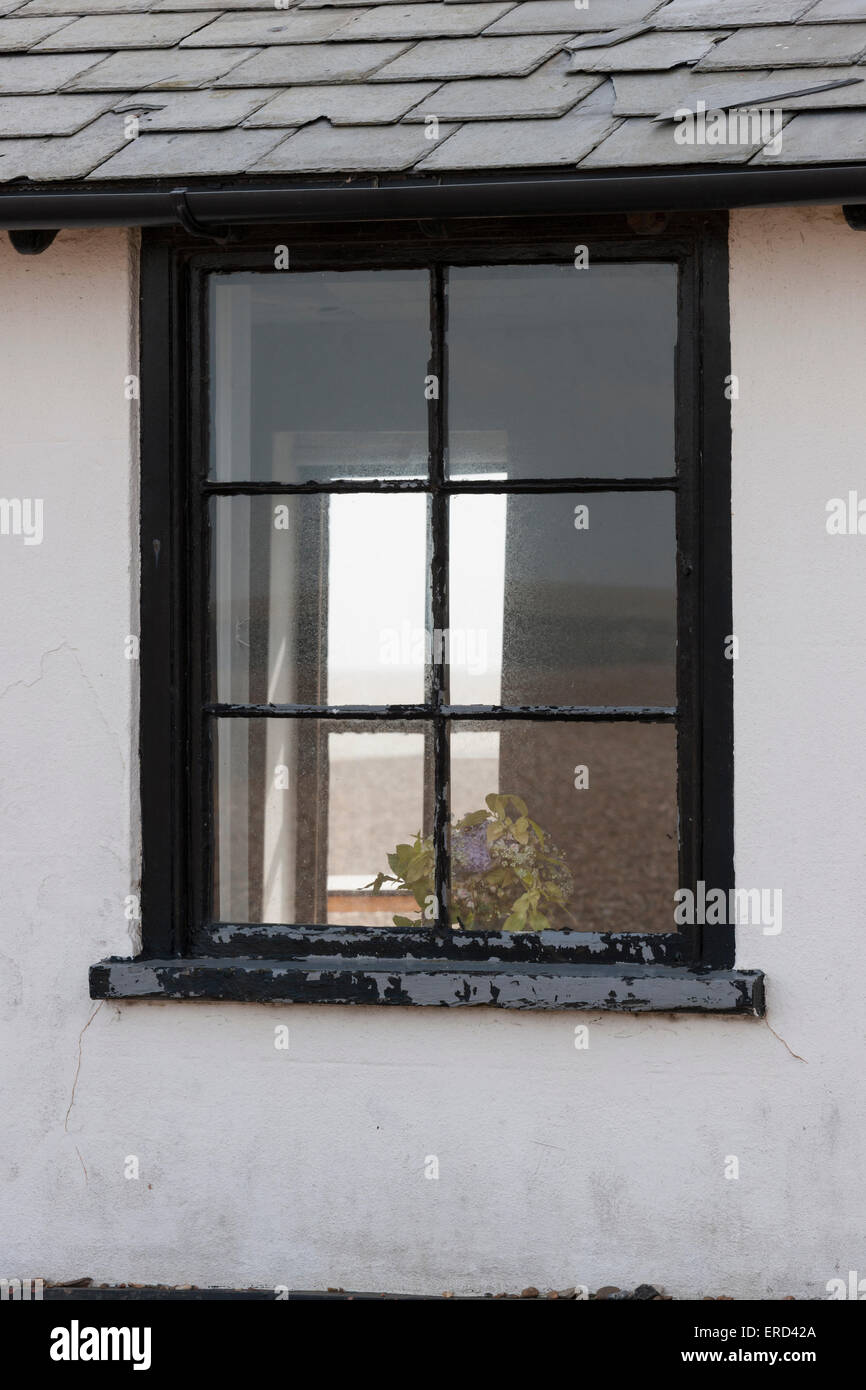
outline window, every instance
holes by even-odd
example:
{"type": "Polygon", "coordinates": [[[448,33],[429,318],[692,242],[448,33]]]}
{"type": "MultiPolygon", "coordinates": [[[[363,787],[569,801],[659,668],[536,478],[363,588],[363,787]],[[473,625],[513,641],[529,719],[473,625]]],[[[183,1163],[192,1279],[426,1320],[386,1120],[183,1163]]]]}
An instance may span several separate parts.
{"type": "Polygon", "coordinates": [[[724,219],[674,219],[660,236],[632,235],[624,217],[591,224],[357,228],[351,240],[327,228],[251,238],[219,251],[164,232],[145,235],[142,272],[142,663],[143,957],[131,967],[111,962],[92,971],[93,992],[406,1003],[495,1003],[526,1007],[712,1008],[746,1013],[759,1007],[760,975],[733,969],[732,928],[674,927],[674,892],[684,885],[732,886],[732,789],[729,447],[724,219]]]}

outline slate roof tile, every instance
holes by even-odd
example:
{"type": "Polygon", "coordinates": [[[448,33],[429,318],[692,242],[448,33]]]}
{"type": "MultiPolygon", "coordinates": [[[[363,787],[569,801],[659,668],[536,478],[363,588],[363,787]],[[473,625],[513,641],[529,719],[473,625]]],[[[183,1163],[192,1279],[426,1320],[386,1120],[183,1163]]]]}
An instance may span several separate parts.
{"type": "MultiPolygon", "coordinates": [[[[613,29],[648,18],[660,9],[662,0],[589,0],[585,8],[577,8],[571,0],[575,20],[574,31],[595,31],[607,29],[613,29]]],[[[557,3],[557,0],[524,0],[523,9],[531,9],[537,6],[546,8],[550,3],[557,3]]]]}
{"type": "MultiPolygon", "coordinates": [[[[30,0],[14,13],[26,17],[35,14],[55,14],[75,18],[83,14],[133,14],[153,8],[152,0],[125,0],[121,5],[120,0],[30,0]]],[[[213,11],[213,1],[206,7],[213,11]]]]}
{"type": "Polygon", "coordinates": [[[769,26],[751,29],[741,29],[715,46],[695,68],[699,71],[771,67],[775,69],[799,66],[822,66],[827,64],[856,62],[866,51],[866,23],[858,24],[769,26]]]}
{"type": "Polygon", "coordinates": [[[805,17],[808,23],[835,22],[862,19],[864,15],[863,0],[818,0],[817,5],[808,11],[805,17]]]}
{"type": "MultiPolygon", "coordinates": [[[[612,117],[615,97],[613,82],[609,76],[599,75],[601,79],[598,86],[594,87],[587,96],[582,99],[575,110],[582,115],[587,114],[604,113],[612,117]]],[[[584,75],[588,80],[592,75],[584,75]]]]}
{"type": "MultiPolygon", "coordinates": [[[[805,114],[796,116],[782,131],[782,143],[785,161],[800,164],[826,163],[828,139],[834,162],[866,161],[866,112],[853,112],[839,112],[828,115],[805,114]]],[[[761,152],[753,162],[762,165],[780,161],[767,152],[761,152]]]]}
{"type": "MultiPolygon", "coordinates": [[[[249,57],[249,49],[234,49],[189,51],[176,48],[169,50],[128,50],[105,57],[99,54],[75,55],[81,62],[82,72],[67,83],[67,90],[98,91],[102,90],[121,91],[143,87],[196,88],[213,82],[249,57]],[[84,67],[85,57],[89,60],[89,67],[84,67]]],[[[47,56],[29,59],[33,62],[61,61],[61,54],[51,58],[47,56]]],[[[73,55],[63,55],[64,60],[71,61],[73,55]]]]}
{"type": "MultiPolygon", "coordinates": [[[[21,17],[38,16],[56,16],[77,17],[91,14],[144,12],[152,8],[151,0],[125,0],[121,6],[118,0],[29,0],[16,9],[16,14],[21,17]]],[[[206,7],[213,8],[211,3],[206,7]]]]}
{"type": "Polygon", "coordinates": [[[861,67],[817,69],[785,69],[772,73],[749,86],[743,74],[737,74],[737,81],[743,84],[737,92],[730,86],[717,86],[713,79],[701,90],[700,78],[695,76],[695,93],[685,101],[679,100],[674,107],[659,113],[656,119],[673,119],[678,109],[696,110],[698,98],[707,111],[745,107],[756,107],[793,111],[817,107],[825,110],[834,106],[854,107],[866,105],[866,74],[861,67]]]}
{"type": "MultiPolygon", "coordinates": [[[[297,8],[303,11],[310,9],[333,8],[344,8],[348,7],[357,8],[359,0],[296,0],[297,8]]],[[[399,5],[403,6],[409,3],[428,3],[430,0],[375,0],[376,5],[399,5]]]]}
{"type": "Polygon", "coordinates": [[[111,108],[114,101],[113,95],[52,95],[0,96],[0,138],[17,137],[63,136],[73,134],[111,108]]]}
{"type": "Polygon", "coordinates": [[[592,34],[582,34],[575,40],[570,41],[567,46],[569,51],[584,51],[597,48],[609,48],[613,46],[654,31],[652,22],[643,21],[629,26],[592,34]]]}
{"type": "MultiPolygon", "coordinates": [[[[248,126],[301,126],[325,117],[334,125],[383,125],[398,121],[438,88],[436,83],[395,83],[374,85],[359,83],[337,85],[295,86],[278,93],[245,121],[248,126]]],[[[213,95],[235,96],[233,91],[213,95]]]]}
{"type": "Polygon", "coordinates": [[[554,120],[517,120],[509,122],[478,122],[464,125],[450,139],[439,145],[417,165],[418,171],[475,168],[514,168],[535,164],[573,166],[611,131],[614,123],[607,116],[581,116],[570,114],[554,120]]]}
{"type": "MultiPolygon", "coordinates": [[[[287,9],[296,7],[298,0],[290,0],[287,6],[276,6],[273,0],[220,0],[216,6],[209,0],[152,0],[148,7],[154,12],[181,11],[216,8],[226,12],[258,10],[266,11],[272,15],[283,16],[287,9]]],[[[351,0],[351,2],[357,4],[359,0],[351,0]]],[[[105,2],[110,4],[111,0],[105,2]]]]}
{"type": "Polygon", "coordinates": [[[181,47],[221,47],[246,46],[264,48],[286,44],[315,42],[328,38],[357,15],[363,14],[364,10],[356,8],[348,11],[322,9],[303,13],[295,11],[272,11],[268,14],[239,12],[220,15],[204,27],[199,28],[182,41],[181,47]]]}
{"type": "MultiPolygon", "coordinates": [[[[172,11],[184,11],[200,9],[216,9],[227,12],[260,10],[279,17],[284,16],[287,10],[296,7],[298,0],[289,0],[289,5],[277,7],[273,0],[220,0],[216,6],[209,0],[151,0],[148,8],[157,13],[172,11]]],[[[359,0],[353,0],[354,4],[359,0]]]]}
{"type": "Polygon", "coordinates": [[[675,141],[673,126],[642,119],[621,122],[613,133],[580,162],[581,169],[625,168],[641,166],[654,167],[711,163],[743,164],[762,148],[765,141],[759,137],[746,143],[688,145],[675,141]]]}
{"type": "Polygon", "coordinates": [[[579,49],[573,50],[572,70],[583,72],[645,71],[672,68],[683,64],[696,62],[711,51],[719,38],[719,31],[683,31],[646,34],[606,48],[579,49]]]}
{"type": "Polygon", "coordinates": [[[0,56],[0,94],[52,93],[61,89],[79,74],[99,63],[106,57],[102,52],[85,54],[41,55],[20,55],[0,56]]]}
{"type": "Polygon", "coordinates": [[[588,74],[581,77],[569,74],[567,55],[559,54],[525,78],[499,78],[459,80],[443,84],[404,117],[408,121],[423,120],[426,115],[435,114],[445,120],[502,120],[559,116],[572,108],[603,81],[600,75],[588,74]]]}
{"type": "Polygon", "coordinates": [[[352,173],[395,174],[411,169],[420,178],[451,169],[701,167],[774,161],[790,165],[866,159],[861,136],[866,100],[866,0],[586,0],[473,0],[79,0],[0,0],[0,180],[148,180],[200,175],[352,173]],[[785,113],[781,151],[772,155],[740,111],[729,145],[683,144],[675,113],[700,101],[711,111],[730,111],[736,102],[777,107],[785,113]],[[126,138],[132,113],[139,117],[134,139],[126,138]],[[431,142],[430,116],[438,118],[438,138],[431,142]]]}
{"type": "Polygon", "coordinates": [[[530,73],[561,46],[555,36],[547,35],[529,38],[519,37],[481,37],[465,39],[446,39],[422,41],[409,48],[401,57],[390,63],[376,74],[376,80],[401,80],[407,78],[447,79],[469,77],[516,76],[530,73]]]}
{"type": "Polygon", "coordinates": [[[221,172],[244,173],[270,148],[285,137],[287,131],[234,129],[220,134],[216,141],[207,132],[149,135],[127,141],[124,148],[95,170],[92,176],[101,179],[156,177],[215,174],[221,172]]]}
{"type": "MultiPolygon", "coordinates": [[[[374,172],[394,168],[407,169],[428,153],[431,147],[424,127],[400,126],[390,130],[387,147],[377,130],[368,126],[335,128],[326,121],[320,121],[301,130],[265,155],[254,167],[253,171],[277,173],[374,172]]],[[[440,139],[445,140],[456,127],[439,126],[440,139]]]]}
{"type": "Polygon", "coordinates": [[[752,73],[734,72],[708,75],[694,73],[689,67],[679,67],[671,71],[659,72],[615,73],[612,77],[616,96],[614,111],[617,116],[654,117],[664,111],[691,105],[708,93],[717,93],[720,99],[734,101],[752,96],[771,75],[767,69],[752,73]]]}
{"type": "MultiPolygon", "coordinates": [[[[603,0],[591,0],[586,10],[577,10],[572,0],[523,0],[523,2],[512,6],[508,13],[491,25],[489,31],[492,35],[558,33],[572,35],[622,26],[625,21],[619,17],[618,7],[604,7],[603,0]]],[[[622,12],[643,19],[641,12],[649,8],[645,0],[640,0],[634,7],[624,4],[622,12]]]]}
{"type": "MultiPolygon", "coordinates": [[[[251,123],[255,113],[276,95],[275,89],[244,88],[235,90],[203,91],[142,91],[119,101],[112,95],[113,110],[125,113],[140,113],[139,122],[141,131],[173,132],[219,130],[251,123]]],[[[270,121],[263,124],[286,127],[293,123],[286,121],[270,121]]],[[[66,101],[95,99],[65,97],[66,101]]]]}
{"type": "MultiPolygon", "coordinates": [[[[202,27],[216,12],[152,15],[144,13],[112,15],[110,34],[112,48],[121,50],[147,48],[171,48],[198,27],[202,27]]],[[[35,51],[94,51],[103,46],[106,38],[106,20],[104,16],[85,16],[59,28],[41,40],[35,47],[35,51]]],[[[8,22],[10,26],[27,22],[13,19],[8,22]]]]}
{"type": "Polygon", "coordinates": [[[615,74],[613,79],[616,93],[615,113],[619,116],[672,116],[677,109],[687,108],[695,111],[697,100],[703,100],[707,110],[728,108],[738,104],[769,104],[789,110],[816,108],[825,109],[866,105],[866,71],[861,67],[784,69],[775,73],[765,70],[746,73],[740,71],[705,74],[682,68],[666,73],[615,74]],[[795,96],[787,94],[822,86],[826,89],[813,95],[795,96]],[[851,85],[829,87],[842,81],[851,85]]]}
{"type": "Polygon", "coordinates": [[[0,140],[0,180],[25,177],[33,181],[51,181],[61,179],[82,178],[126,143],[123,118],[112,114],[105,114],[72,135],[56,139],[0,140]]]}
{"type": "Polygon", "coordinates": [[[0,53],[26,52],[41,41],[59,30],[77,22],[71,17],[50,16],[40,17],[36,16],[31,18],[0,19],[0,53]]]}
{"type": "Polygon", "coordinates": [[[401,7],[383,6],[364,11],[346,23],[337,36],[341,40],[400,38],[428,38],[436,36],[468,36],[480,34],[513,7],[512,0],[507,0],[503,3],[486,3],[482,0],[475,0],[471,3],[445,4],[439,0],[435,3],[413,3],[401,7]]]}
{"type": "Polygon", "coordinates": [[[410,48],[410,44],[405,41],[398,43],[358,43],[287,45],[259,51],[255,56],[244,55],[246,60],[230,71],[230,76],[216,82],[215,86],[270,85],[290,86],[296,84],[363,80],[410,48]]]}
{"type": "Polygon", "coordinates": [[[723,24],[727,27],[790,23],[809,11],[815,0],[673,0],[653,17],[656,27],[663,29],[672,28],[701,28],[714,24],[723,24]]]}

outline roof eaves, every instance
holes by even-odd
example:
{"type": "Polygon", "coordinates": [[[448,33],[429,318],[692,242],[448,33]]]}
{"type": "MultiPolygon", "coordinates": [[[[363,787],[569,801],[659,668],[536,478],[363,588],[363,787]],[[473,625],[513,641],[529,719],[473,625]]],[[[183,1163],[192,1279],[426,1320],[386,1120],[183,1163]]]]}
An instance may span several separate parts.
{"type": "Polygon", "coordinates": [[[182,225],[184,206],[200,227],[251,226],[275,222],[322,222],[548,215],[659,210],[721,209],[771,205],[866,203],[866,166],[865,162],[794,167],[712,167],[591,172],[531,171],[488,175],[388,178],[270,183],[228,182],[221,187],[190,181],[170,186],[141,183],[107,189],[90,183],[64,187],[25,185],[0,193],[0,229],[49,229],[73,227],[182,225]]]}

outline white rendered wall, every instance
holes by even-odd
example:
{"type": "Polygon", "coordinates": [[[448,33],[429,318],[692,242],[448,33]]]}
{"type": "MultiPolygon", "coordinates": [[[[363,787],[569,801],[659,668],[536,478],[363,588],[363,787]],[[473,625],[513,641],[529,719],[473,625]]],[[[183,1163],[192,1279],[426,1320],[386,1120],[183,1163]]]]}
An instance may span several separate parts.
{"type": "Polygon", "coordinates": [[[784,889],[784,923],[778,936],[742,929],[739,963],[768,971],[769,1020],[461,1010],[91,1002],[86,989],[89,963],[131,950],[123,899],[137,888],[136,667],[124,658],[124,637],[134,630],[137,489],[134,422],[123,379],[134,370],[134,240],[119,231],[64,233],[43,256],[22,258],[0,239],[0,496],[44,498],[43,544],[0,535],[0,1068],[0,1276],[436,1292],[657,1282],[678,1296],[825,1297],[829,1278],[865,1268],[866,1097],[863,1084],[866,974],[866,537],[828,537],[824,503],[866,483],[866,235],[849,231],[838,209],[739,212],[732,219],[733,371],[738,375],[733,462],[737,867],[742,885],[784,889]],[[274,1024],[289,1023],[290,1052],[274,1050],[274,1024]],[[589,1023],[589,1049],[574,1049],[574,1026],[589,1023]],[[439,1181],[424,1178],[426,1156],[439,1157],[439,1181]],[[140,1179],[123,1177],[128,1155],[139,1157],[140,1179]],[[739,1180],[725,1180],[727,1156],[739,1158],[739,1180]]]}

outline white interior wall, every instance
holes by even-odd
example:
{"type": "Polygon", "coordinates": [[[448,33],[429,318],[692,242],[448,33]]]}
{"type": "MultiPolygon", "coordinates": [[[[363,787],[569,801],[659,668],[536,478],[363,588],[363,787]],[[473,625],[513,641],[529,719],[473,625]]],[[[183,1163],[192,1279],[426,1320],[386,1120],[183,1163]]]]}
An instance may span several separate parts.
{"type": "Polygon", "coordinates": [[[0,1042],[5,1094],[0,1121],[0,1275],[54,1279],[438,1291],[660,1282],[671,1294],[824,1297],[827,1279],[866,1266],[863,1236],[866,1101],[863,1090],[866,743],[861,730],[866,684],[866,538],[826,535],[825,501],[866,483],[866,236],[848,230],[839,210],[742,211],[732,218],[732,325],[735,374],[733,496],[738,880],[742,885],[784,888],[784,926],[776,937],[743,928],[738,963],[768,971],[769,1023],[750,1019],[143,1002],[93,1005],[86,975],[92,961],[131,950],[123,899],[137,888],[136,667],[124,657],[124,637],[135,629],[136,431],[123,380],[134,369],[134,238],[115,230],[63,233],[43,256],[22,258],[0,237],[0,496],[44,498],[43,544],[0,535],[0,1042]],[[274,1024],[290,1025],[289,1053],[274,1050],[274,1024]],[[574,1026],[589,1023],[589,1049],[574,1049],[574,1026]],[[128,1155],[140,1159],[139,1180],[123,1177],[128,1155]],[[425,1179],[426,1156],[439,1157],[439,1180],[425,1179]],[[739,1158],[739,1180],[724,1178],[729,1155],[739,1158]]]}

